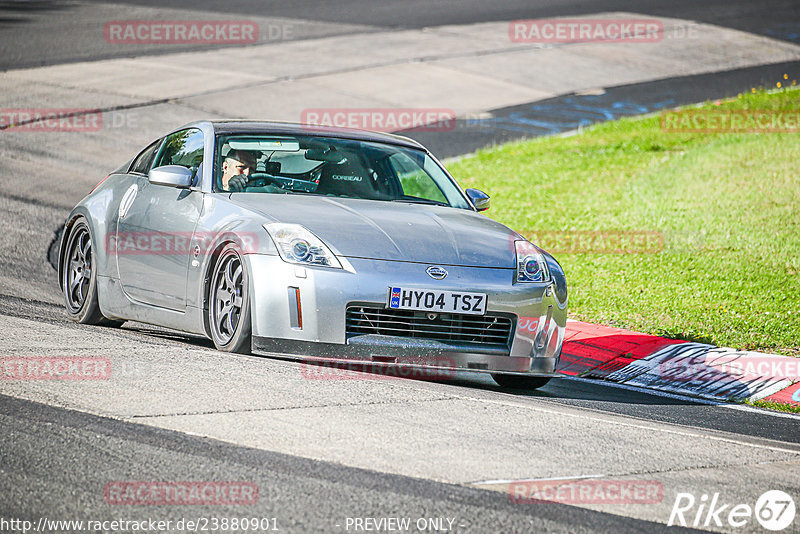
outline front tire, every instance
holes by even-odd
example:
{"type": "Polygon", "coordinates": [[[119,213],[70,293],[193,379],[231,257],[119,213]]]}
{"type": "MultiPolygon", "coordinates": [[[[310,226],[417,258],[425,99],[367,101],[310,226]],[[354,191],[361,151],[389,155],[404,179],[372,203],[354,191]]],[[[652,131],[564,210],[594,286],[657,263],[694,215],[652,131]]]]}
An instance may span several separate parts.
{"type": "Polygon", "coordinates": [[[245,354],[251,354],[251,326],[249,284],[249,277],[246,265],[236,245],[228,244],[220,252],[212,272],[209,296],[209,328],[216,348],[221,351],[245,354]]]}
{"type": "Polygon", "coordinates": [[[67,238],[65,252],[62,285],[67,312],[70,318],[77,323],[84,324],[112,326],[120,326],[122,322],[108,319],[103,316],[100,309],[97,288],[97,265],[91,233],[85,218],[81,217],[72,225],[67,238]]]}
{"type": "Polygon", "coordinates": [[[541,388],[548,383],[551,379],[550,377],[524,376],[520,375],[498,374],[492,374],[492,377],[498,385],[504,388],[519,390],[533,390],[541,388]]]}

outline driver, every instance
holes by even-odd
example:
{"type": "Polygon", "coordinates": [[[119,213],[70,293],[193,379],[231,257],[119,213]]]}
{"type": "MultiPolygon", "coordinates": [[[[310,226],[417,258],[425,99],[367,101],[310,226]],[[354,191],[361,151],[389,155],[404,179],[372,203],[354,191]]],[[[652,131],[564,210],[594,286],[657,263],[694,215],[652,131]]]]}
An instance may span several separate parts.
{"type": "Polygon", "coordinates": [[[242,191],[247,184],[250,173],[254,171],[258,157],[255,152],[235,149],[229,151],[222,164],[222,175],[221,182],[223,190],[234,192],[242,191]]]}

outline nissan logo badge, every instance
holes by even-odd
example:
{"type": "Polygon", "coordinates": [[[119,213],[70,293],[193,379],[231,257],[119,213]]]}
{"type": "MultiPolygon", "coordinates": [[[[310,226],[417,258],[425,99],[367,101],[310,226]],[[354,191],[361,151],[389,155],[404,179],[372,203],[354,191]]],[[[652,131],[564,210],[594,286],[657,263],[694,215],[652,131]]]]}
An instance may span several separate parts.
{"type": "Polygon", "coordinates": [[[426,271],[428,275],[437,280],[443,279],[447,276],[448,272],[444,269],[440,267],[436,266],[429,266],[426,271]]]}

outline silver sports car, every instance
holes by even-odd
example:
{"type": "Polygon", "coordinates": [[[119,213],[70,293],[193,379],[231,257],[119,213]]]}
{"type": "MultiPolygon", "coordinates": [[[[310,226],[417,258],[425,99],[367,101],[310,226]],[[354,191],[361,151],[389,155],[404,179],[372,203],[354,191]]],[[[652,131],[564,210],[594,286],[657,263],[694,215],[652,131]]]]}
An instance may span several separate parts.
{"type": "Polygon", "coordinates": [[[534,388],[544,385],[554,373],[564,337],[567,306],[566,278],[558,262],[519,234],[479,213],[489,207],[489,196],[476,189],[462,190],[439,162],[422,146],[409,138],[371,132],[282,123],[241,121],[192,122],[157,140],[101,182],[74,209],[67,220],[59,255],[59,277],[69,315],[79,323],[116,325],[132,320],[208,336],[219,350],[349,364],[356,363],[400,368],[487,372],[505,387],[534,388]]]}

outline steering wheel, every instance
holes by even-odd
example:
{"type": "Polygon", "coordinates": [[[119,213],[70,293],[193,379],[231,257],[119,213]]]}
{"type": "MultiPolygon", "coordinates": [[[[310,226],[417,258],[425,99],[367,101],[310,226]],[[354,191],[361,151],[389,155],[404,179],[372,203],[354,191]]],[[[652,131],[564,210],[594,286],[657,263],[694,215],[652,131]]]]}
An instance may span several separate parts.
{"type": "Polygon", "coordinates": [[[253,187],[262,187],[271,184],[281,188],[281,182],[275,177],[267,173],[250,173],[246,187],[246,188],[253,187]]]}

